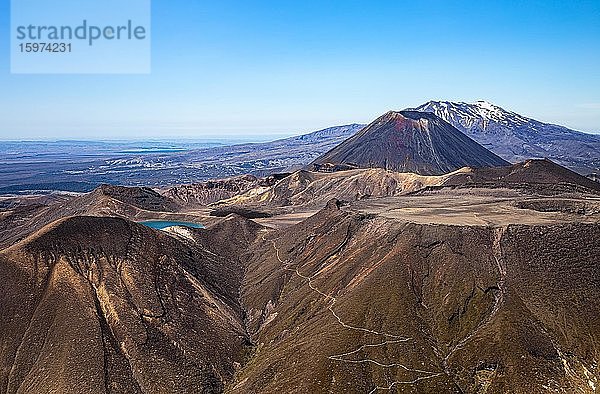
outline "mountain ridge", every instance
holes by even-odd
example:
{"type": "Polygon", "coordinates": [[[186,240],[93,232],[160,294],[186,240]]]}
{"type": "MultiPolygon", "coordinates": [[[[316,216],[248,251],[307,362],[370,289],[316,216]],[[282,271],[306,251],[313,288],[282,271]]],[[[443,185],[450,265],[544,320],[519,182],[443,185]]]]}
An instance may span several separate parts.
{"type": "Polygon", "coordinates": [[[480,100],[473,103],[431,100],[413,109],[415,110],[434,113],[490,150],[506,160],[514,163],[528,159],[539,158],[548,158],[583,175],[593,172],[597,172],[600,168],[600,135],[585,133],[573,130],[563,126],[542,122],[505,109],[488,101],[480,100]]]}

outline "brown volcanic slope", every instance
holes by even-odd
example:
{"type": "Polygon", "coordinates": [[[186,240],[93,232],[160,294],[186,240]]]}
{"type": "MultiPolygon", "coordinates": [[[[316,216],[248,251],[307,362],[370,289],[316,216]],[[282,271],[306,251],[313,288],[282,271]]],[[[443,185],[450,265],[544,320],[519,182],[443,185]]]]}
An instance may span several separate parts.
{"type": "Polygon", "coordinates": [[[456,185],[487,184],[494,183],[498,185],[526,184],[574,185],[585,190],[583,191],[600,192],[600,183],[578,174],[547,159],[534,159],[504,167],[483,168],[471,169],[455,175],[444,182],[444,185],[456,185]]]}
{"type": "Polygon", "coordinates": [[[228,218],[228,224],[216,226],[214,230],[202,230],[199,243],[184,242],[137,224],[118,218],[74,217],[58,221],[0,254],[0,391],[7,393],[37,393],[46,392],[79,393],[83,392],[98,393],[221,392],[225,381],[231,380],[237,364],[242,362],[248,343],[238,294],[243,268],[238,261],[208,250],[201,237],[226,239],[232,235],[227,229],[233,226],[246,234],[237,245],[244,250],[260,228],[239,218],[228,218]]]}
{"type": "Polygon", "coordinates": [[[440,176],[424,176],[411,173],[399,173],[378,168],[341,171],[330,173],[302,171],[296,172],[278,182],[270,187],[257,187],[228,199],[219,202],[214,206],[225,206],[238,205],[257,209],[277,207],[299,207],[307,209],[322,209],[330,199],[335,198],[346,201],[354,201],[369,198],[386,197],[416,191],[428,186],[438,186],[464,171],[470,171],[470,169],[459,170],[452,173],[440,176]]]}
{"type": "Polygon", "coordinates": [[[314,161],[313,165],[333,164],[338,165],[344,164],[365,168],[379,167],[400,172],[412,172],[424,175],[439,175],[450,172],[465,166],[478,167],[500,166],[509,164],[437,116],[429,113],[410,111],[390,111],[379,118],[352,137],[314,161]]]}
{"type": "MultiPolygon", "coordinates": [[[[92,192],[86,195],[93,204],[99,204],[100,201],[113,200],[126,204],[132,207],[144,210],[165,212],[177,210],[178,206],[173,200],[162,195],[150,188],[144,187],[130,187],[107,185],[102,185],[92,192]]],[[[83,205],[89,201],[80,201],[80,204],[83,205]]]]}
{"type": "MultiPolygon", "coordinates": [[[[314,210],[325,196],[336,195],[355,201],[346,205],[332,199],[321,212],[283,230],[270,230],[238,216],[228,216],[203,231],[176,227],[162,233],[116,217],[73,217],[62,219],[42,228],[0,254],[0,392],[112,392],[353,393],[468,393],[593,392],[600,384],[600,276],[600,198],[568,173],[548,162],[534,161],[490,172],[465,168],[448,175],[427,177],[375,169],[362,169],[329,174],[300,172],[277,183],[255,201],[264,205],[291,204],[314,210]],[[520,186],[534,175],[545,185],[566,184],[562,193],[551,195],[520,186]],[[457,185],[403,195],[407,190],[451,181],[456,176],[457,185]]],[[[80,201],[73,210],[86,208],[80,201]]],[[[116,207],[133,206],[119,201],[116,207]]]]}
{"type": "Polygon", "coordinates": [[[258,211],[266,210],[274,213],[308,211],[320,209],[333,198],[345,201],[353,201],[417,193],[424,193],[442,188],[502,188],[517,189],[530,194],[554,195],[561,194],[596,193],[600,192],[600,184],[594,182],[548,160],[530,160],[509,166],[488,168],[475,168],[465,167],[453,172],[438,176],[424,176],[411,173],[401,173],[379,169],[358,169],[330,173],[299,171],[281,180],[271,187],[257,187],[237,196],[218,202],[215,207],[244,207],[258,211]]]}
{"type": "Polygon", "coordinates": [[[39,204],[22,206],[0,212],[0,249],[10,246],[58,219],[71,216],[113,216],[127,218],[133,220],[159,219],[171,217],[185,219],[185,215],[180,213],[181,207],[172,200],[149,188],[102,185],[93,191],[67,200],[60,200],[53,204],[45,205],[39,204]]]}
{"type": "Polygon", "coordinates": [[[398,392],[421,393],[469,393],[592,392],[600,383],[600,269],[597,259],[600,254],[600,219],[596,216],[548,214],[511,207],[509,202],[497,202],[495,197],[443,194],[437,199],[416,196],[366,200],[341,208],[335,203],[304,222],[282,231],[265,234],[253,250],[243,288],[243,302],[248,311],[248,327],[258,348],[228,388],[228,393],[329,392],[374,393],[398,392]],[[496,212],[497,217],[486,217],[486,212],[496,212]]]}
{"type": "Polygon", "coordinates": [[[276,182],[290,174],[277,174],[263,178],[259,178],[252,175],[246,175],[223,179],[212,180],[199,183],[182,185],[171,187],[163,191],[163,195],[170,199],[187,208],[205,206],[243,193],[254,188],[261,187],[268,187],[273,186],[276,182]]]}

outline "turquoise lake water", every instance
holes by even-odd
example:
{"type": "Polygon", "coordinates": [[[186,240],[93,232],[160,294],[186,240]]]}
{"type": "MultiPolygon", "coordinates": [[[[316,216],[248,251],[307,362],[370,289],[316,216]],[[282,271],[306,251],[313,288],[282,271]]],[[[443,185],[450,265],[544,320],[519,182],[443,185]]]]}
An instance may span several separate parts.
{"type": "Polygon", "coordinates": [[[139,223],[149,227],[155,229],[161,230],[168,227],[175,226],[181,226],[193,228],[204,228],[204,226],[200,224],[196,223],[189,222],[173,221],[144,221],[139,223]]]}

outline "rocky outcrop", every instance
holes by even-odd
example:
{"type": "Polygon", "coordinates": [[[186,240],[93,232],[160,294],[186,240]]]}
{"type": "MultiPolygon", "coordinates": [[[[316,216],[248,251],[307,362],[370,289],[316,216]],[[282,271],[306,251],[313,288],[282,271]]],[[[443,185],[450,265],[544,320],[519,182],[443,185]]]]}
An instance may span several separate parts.
{"type": "Polygon", "coordinates": [[[438,186],[455,176],[460,174],[467,169],[440,176],[424,176],[412,173],[400,173],[377,168],[372,169],[360,169],[328,173],[320,172],[298,171],[285,178],[268,188],[263,187],[251,189],[246,192],[215,204],[221,210],[251,208],[257,211],[271,208],[284,207],[293,207],[301,209],[321,209],[332,198],[348,201],[355,201],[370,198],[386,197],[404,194],[416,191],[428,186],[438,186]]]}
{"type": "Polygon", "coordinates": [[[231,178],[216,180],[193,184],[175,186],[167,189],[162,193],[166,196],[186,208],[204,206],[241,194],[255,188],[266,188],[272,186],[278,181],[290,174],[278,174],[262,178],[259,178],[252,175],[245,175],[231,178]]]}

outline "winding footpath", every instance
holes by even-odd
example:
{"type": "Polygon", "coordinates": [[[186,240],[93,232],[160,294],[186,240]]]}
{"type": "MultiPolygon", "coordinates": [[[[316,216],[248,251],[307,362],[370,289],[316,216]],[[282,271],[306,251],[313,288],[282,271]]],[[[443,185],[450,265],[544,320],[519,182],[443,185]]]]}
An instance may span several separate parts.
{"type": "MultiPolygon", "coordinates": [[[[346,358],[357,354],[366,349],[372,348],[383,347],[389,345],[405,343],[413,339],[412,338],[373,330],[363,327],[354,326],[343,321],[341,317],[333,310],[338,298],[325,293],[315,286],[312,281],[318,274],[318,272],[314,275],[310,277],[302,274],[297,267],[291,268],[290,263],[282,259],[276,243],[276,239],[270,240],[275,251],[277,260],[282,264],[284,269],[293,273],[307,282],[308,286],[314,291],[330,302],[327,309],[329,310],[340,326],[346,329],[357,331],[382,337],[382,341],[374,344],[364,344],[352,351],[335,355],[327,356],[331,360],[347,363],[356,364],[372,364],[382,368],[399,368],[409,372],[413,372],[424,375],[409,381],[395,381],[385,386],[375,386],[368,394],[376,393],[379,390],[385,390],[389,391],[398,385],[407,385],[414,384],[420,381],[437,377],[443,375],[445,372],[434,372],[411,368],[401,363],[384,363],[371,359],[348,359],[346,358]]],[[[266,242],[269,241],[262,235],[262,240],[266,242]]]]}

